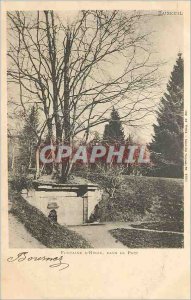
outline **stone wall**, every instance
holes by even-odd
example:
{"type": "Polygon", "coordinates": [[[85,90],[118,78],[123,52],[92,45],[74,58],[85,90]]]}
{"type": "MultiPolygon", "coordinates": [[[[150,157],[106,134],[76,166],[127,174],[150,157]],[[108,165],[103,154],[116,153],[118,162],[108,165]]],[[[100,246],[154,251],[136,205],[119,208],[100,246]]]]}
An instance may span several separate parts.
{"type": "Polygon", "coordinates": [[[40,210],[47,216],[49,215],[51,209],[50,207],[55,205],[56,207],[55,209],[57,213],[57,222],[62,225],[79,225],[83,224],[87,222],[94,209],[96,205],[101,199],[101,193],[96,186],[93,188],[87,188],[87,192],[80,197],[77,192],[72,190],[68,191],[66,185],[59,190],[51,189],[53,190],[42,190],[42,186],[40,190],[22,191],[22,196],[32,205],[36,207],[40,210]]]}

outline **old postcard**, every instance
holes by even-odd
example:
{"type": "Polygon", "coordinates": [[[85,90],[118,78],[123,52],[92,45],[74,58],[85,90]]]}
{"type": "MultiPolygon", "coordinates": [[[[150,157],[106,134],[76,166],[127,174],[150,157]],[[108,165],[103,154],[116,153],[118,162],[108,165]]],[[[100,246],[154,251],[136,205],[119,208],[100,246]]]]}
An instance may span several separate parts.
{"type": "Polygon", "coordinates": [[[1,279],[1,299],[190,299],[190,139],[190,1],[9,1],[1,1],[1,198],[1,248],[2,252],[1,279]]]}

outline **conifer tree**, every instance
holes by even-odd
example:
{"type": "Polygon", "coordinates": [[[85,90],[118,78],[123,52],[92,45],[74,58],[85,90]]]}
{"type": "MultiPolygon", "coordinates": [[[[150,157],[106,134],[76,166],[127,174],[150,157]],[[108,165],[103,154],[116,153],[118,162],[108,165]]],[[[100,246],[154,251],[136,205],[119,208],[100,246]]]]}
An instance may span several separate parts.
{"type": "Polygon", "coordinates": [[[108,124],[105,125],[105,128],[103,136],[103,140],[109,142],[123,142],[125,141],[125,137],[123,129],[121,120],[117,110],[113,107],[111,114],[111,116],[108,124]]]}
{"type": "Polygon", "coordinates": [[[27,173],[28,169],[34,166],[35,166],[35,151],[38,139],[38,129],[39,125],[38,118],[38,112],[34,105],[30,110],[30,114],[26,117],[24,126],[21,134],[20,145],[20,163],[24,168],[27,173]]]}
{"type": "Polygon", "coordinates": [[[183,177],[183,128],[184,120],[183,122],[184,82],[184,64],[181,52],[179,53],[178,58],[171,74],[170,79],[167,85],[167,91],[162,98],[160,104],[159,109],[157,113],[157,124],[154,124],[154,136],[149,148],[151,152],[151,160],[155,166],[153,168],[154,174],[151,175],[166,177],[183,177]]]}

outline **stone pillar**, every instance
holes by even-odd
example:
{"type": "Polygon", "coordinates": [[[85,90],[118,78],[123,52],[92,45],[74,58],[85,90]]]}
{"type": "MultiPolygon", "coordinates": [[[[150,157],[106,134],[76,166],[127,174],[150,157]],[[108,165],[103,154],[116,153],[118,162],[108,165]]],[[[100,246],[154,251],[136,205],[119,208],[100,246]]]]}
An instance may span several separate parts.
{"type": "Polygon", "coordinates": [[[87,223],[88,219],[88,193],[86,193],[83,197],[83,223],[87,223]]]}

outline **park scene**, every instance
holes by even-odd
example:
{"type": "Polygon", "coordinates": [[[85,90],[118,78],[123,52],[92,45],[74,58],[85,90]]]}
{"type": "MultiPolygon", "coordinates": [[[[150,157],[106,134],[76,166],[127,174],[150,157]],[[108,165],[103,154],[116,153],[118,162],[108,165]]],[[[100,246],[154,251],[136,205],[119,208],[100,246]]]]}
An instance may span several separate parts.
{"type": "Polygon", "coordinates": [[[85,10],[81,11],[40,11],[11,11],[7,13],[7,99],[8,189],[9,248],[184,248],[184,242],[184,64],[183,41],[183,21],[181,15],[168,16],[158,15],[156,11],[85,10]]]}

